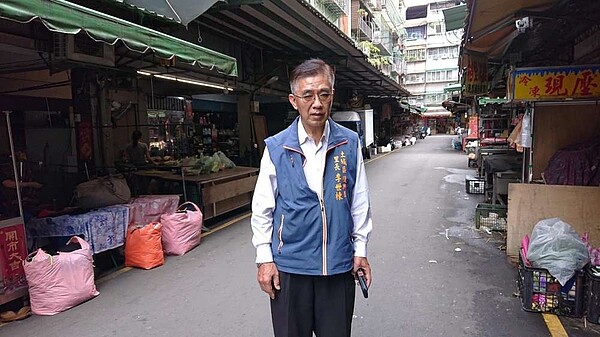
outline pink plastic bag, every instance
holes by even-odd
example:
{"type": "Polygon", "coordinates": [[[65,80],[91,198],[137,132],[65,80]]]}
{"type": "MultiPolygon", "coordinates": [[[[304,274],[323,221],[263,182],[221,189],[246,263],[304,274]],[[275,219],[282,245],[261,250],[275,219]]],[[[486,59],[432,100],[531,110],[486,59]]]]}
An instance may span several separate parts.
{"type": "Polygon", "coordinates": [[[31,309],[34,314],[41,315],[54,315],[77,305],[100,294],[95,288],[92,254],[89,244],[81,238],[74,236],[67,243],[78,243],[81,248],[71,252],[61,252],[57,255],[50,255],[41,249],[29,255],[27,259],[23,261],[23,265],[29,287],[31,309]]]}
{"type": "Polygon", "coordinates": [[[593,248],[590,243],[589,234],[590,233],[586,232],[582,235],[582,241],[583,241],[587,248],[590,259],[590,263],[594,266],[600,266],[600,248],[593,248]]]}
{"type": "Polygon", "coordinates": [[[203,217],[202,213],[196,204],[192,202],[187,202],[180,205],[177,212],[169,214],[163,214],[160,221],[162,225],[162,242],[165,253],[171,255],[183,255],[190,250],[195,247],[200,243],[203,217]],[[186,205],[191,205],[195,209],[192,211],[184,209],[186,205]]]}

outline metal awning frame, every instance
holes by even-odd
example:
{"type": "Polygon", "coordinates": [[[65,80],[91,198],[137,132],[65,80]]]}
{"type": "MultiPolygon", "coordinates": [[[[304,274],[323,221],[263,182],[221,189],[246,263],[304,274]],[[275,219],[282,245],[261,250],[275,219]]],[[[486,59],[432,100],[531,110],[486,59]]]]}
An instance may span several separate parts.
{"type": "Polygon", "coordinates": [[[356,90],[363,94],[400,97],[410,96],[409,92],[369,63],[362,51],[355,46],[353,41],[308,3],[302,0],[266,0],[260,4],[225,7],[210,10],[195,21],[203,29],[208,29],[251,45],[276,56],[289,67],[302,60],[312,57],[322,58],[336,68],[336,86],[338,90],[344,88],[356,90]]]}

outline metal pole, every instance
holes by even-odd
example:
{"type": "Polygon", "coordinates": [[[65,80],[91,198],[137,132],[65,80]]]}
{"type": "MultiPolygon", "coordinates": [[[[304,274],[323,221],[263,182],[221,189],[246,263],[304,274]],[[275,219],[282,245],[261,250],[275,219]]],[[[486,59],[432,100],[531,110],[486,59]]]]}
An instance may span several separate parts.
{"type": "Polygon", "coordinates": [[[23,218],[23,214],[22,200],[20,190],[20,184],[17,169],[12,133],[11,123],[10,119],[10,115],[11,111],[2,111],[5,113],[10,146],[12,161],[14,177],[16,188],[18,203],[20,217],[23,218]]]}
{"type": "Polygon", "coordinates": [[[185,180],[184,171],[184,167],[181,167],[182,186],[183,191],[184,201],[186,202],[188,201],[187,197],[185,180]]]}
{"type": "Polygon", "coordinates": [[[535,108],[535,104],[534,102],[531,108],[530,125],[530,129],[531,145],[529,153],[528,172],[528,178],[527,183],[531,183],[533,179],[533,163],[534,141],[533,143],[534,135],[534,122],[535,108]]]}

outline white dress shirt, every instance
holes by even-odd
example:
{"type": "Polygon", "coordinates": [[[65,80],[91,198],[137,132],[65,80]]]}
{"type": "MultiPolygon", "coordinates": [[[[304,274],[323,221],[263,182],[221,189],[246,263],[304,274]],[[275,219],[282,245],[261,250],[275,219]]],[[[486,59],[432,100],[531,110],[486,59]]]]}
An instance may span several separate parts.
{"type": "MultiPolygon", "coordinates": [[[[273,227],[273,213],[277,192],[276,170],[269,154],[268,148],[265,146],[252,202],[252,211],[251,224],[253,232],[252,241],[257,250],[256,263],[273,262],[271,247],[271,242],[273,227]]],[[[359,141],[357,152],[357,175],[354,188],[351,211],[354,224],[353,233],[354,256],[367,257],[367,244],[372,228],[372,222],[366,174],[361,151],[361,145],[359,141]]],[[[307,134],[300,120],[298,126],[298,135],[301,147],[306,159],[303,169],[309,186],[322,200],[323,179],[329,134],[329,122],[327,120],[322,138],[318,144],[307,134]]]]}

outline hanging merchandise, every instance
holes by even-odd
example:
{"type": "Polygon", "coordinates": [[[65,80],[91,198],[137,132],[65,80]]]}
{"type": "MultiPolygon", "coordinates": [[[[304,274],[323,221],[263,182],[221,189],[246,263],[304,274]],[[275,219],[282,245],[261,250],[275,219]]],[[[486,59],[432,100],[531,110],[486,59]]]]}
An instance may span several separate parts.
{"type": "Polygon", "coordinates": [[[529,148],[532,146],[532,142],[531,131],[532,131],[531,124],[531,112],[529,111],[524,114],[522,121],[521,134],[521,145],[524,147],[529,148]]]}

